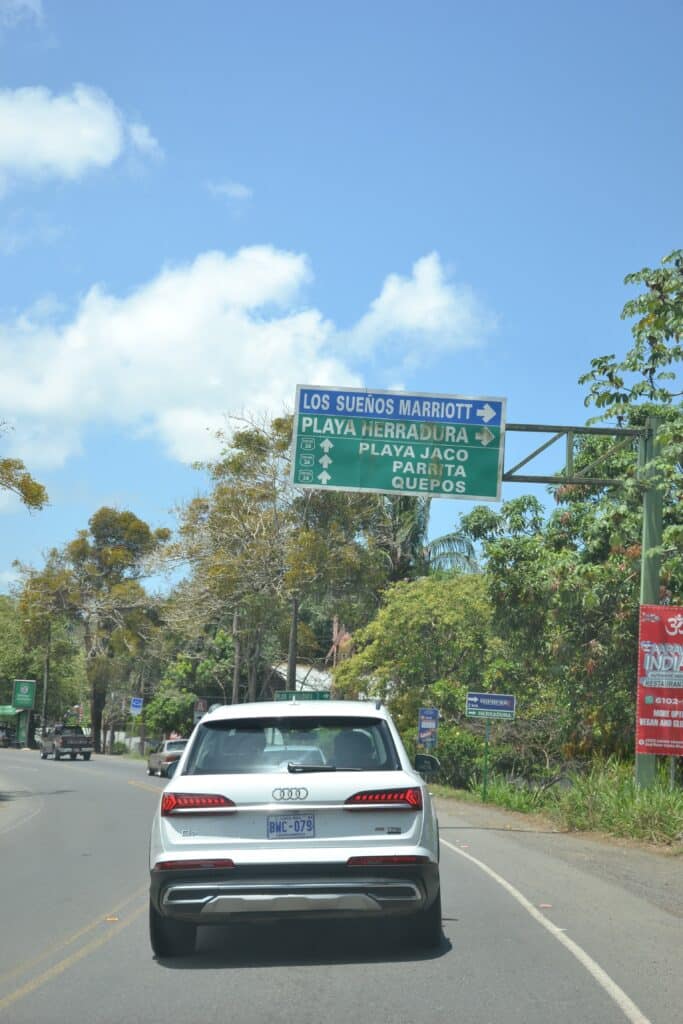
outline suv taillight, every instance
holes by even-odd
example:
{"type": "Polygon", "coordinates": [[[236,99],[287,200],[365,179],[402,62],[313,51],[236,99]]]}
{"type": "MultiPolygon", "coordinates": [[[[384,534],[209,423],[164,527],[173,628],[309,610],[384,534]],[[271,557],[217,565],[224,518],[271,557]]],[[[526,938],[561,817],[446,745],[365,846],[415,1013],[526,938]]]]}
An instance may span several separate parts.
{"type": "Polygon", "coordinates": [[[184,794],[171,792],[162,794],[161,807],[161,816],[167,816],[182,813],[223,813],[235,810],[235,803],[223,795],[207,794],[184,794]]]}
{"type": "Polygon", "coordinates": [[[403,789],[375,790],[358,792],[350,797],[345,801],[345,808],[350,809],[369,807],[380,809],[418,810],[422,808],[422,793],[420,787],[411,787],[403,789]]]}

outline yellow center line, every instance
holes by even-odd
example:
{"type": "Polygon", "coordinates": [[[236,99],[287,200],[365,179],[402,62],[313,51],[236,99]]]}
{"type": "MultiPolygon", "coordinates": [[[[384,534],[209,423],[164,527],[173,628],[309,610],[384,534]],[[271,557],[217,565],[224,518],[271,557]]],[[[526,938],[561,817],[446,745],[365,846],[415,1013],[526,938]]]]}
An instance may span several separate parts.
{"type": "Polygon", "coordinates": [[[82,947],[68,957],[54,965],[19,988],[0,999],[0,1012],[19,1000],[30,994],[48,982],[63,973],[82,959],[108,942],[142,915],[147,909],[147,905],[142,905],[126,919],[111,927],[105,934],[82,947]]]}
{"type": "Polygon", "coordinates": [[[159,788],[146,783],[133,780],[128,780],[128,784],[135,787],[158,794],[159,794],[163,791],[159,788]]]}
{"type": "Polygon", "coordinates": [[[147,889],[147,885],[141,887],[126,897],[115,906],[85,926],[64,939],[61,940],[31,959],[23,962],[10,970],[0,974],[0,983],[4,983],[13,977],[29,970],[45,959],[72,944],[103,923],[107,916],[115,915],[127,904],[139,898],[147,889]]]}

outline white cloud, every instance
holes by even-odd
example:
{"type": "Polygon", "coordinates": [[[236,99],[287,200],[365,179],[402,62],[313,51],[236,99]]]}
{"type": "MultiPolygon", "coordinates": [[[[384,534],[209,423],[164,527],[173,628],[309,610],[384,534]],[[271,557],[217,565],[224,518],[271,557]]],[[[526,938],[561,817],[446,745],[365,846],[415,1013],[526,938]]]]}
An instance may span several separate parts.
{"type": "Polygon", "coordinates": [[[92,287],[70,322],[52,326],[26,314],[10,325],[0,326],[0,409],[18,426],[13,437],[14,452],[35,467],[61,464],[70,452],[78,451],[82,429],[89,422],[109,422],[160,438],[171,456],[186,461],[205,458],[217,448],[206,432],[224,426],[225,410],[280,411],[292,403],[296,384],[310,379],[320,383],[359,384],[359,378],[324,350],[333,328],[316,310],[299,310],[294,306],[310,274],[306,257],[264,246],[242,249],[231,257],[219,252],[203,253],[192,264],[163,270],[156,278],[125,298],[117,298],[100,287],[92,287]]]}
{"type": "Polygon", "coordinates": [[[417,262],[411,279],[388,276],[378,298],[352,331],[342,334],[317,309],[301,307],[302,290],[312,277],[306,256],[265,246],[245,247],[231,256],[217,251],[200,254],[192,263],[163,269],[155,278],[122,298],[99,286],[91,287],[72,317],[53,322],[43,303],[0,329],[0,408],[17,429],[6,438],[14,453],[36,469],[58,465],[80,450],[87,426],[113,424],[132,435],[158,438],[169,457],[185,462],[208,459],[218,451],[215,430],[225,427],[225,413],[276,414],[293,405],[296,384],[363,386],[362,376],[353,369],[349,335],[373,351],[402,337],[399,355],[405,365],[412,353],[465,346],[469,336],[480,337],[484,315],[466,291],[447,282],[435,255],[417,262]]]}
{"type": "Polygon", "coordinates": [[[19,179],[39,180],[49,178],[76,180],[92,169],[107,167],[114,163],[124,150],[127,129],[133,146],[148,155],[160,153],[160,147],[145,125],[138,123],[127,125],[121,113],[105,92],[79,83],[68,93],[53,96],[45,87],[27,87],[14,90],[0,90],[0,195],[6,186],[19,179]]]}
{"type": "Polygon", "coordinates": [[[211,195],[216,198],[222,198],[239,202],[249,200],[253,195],[253,190],[247,186],[241,183],[233,181],[226,181],[220,183],[208,182],[207,187],[211,195]]]}
{"type": "Polygon", "coordinates": [[[44,217],[33,212],[19,209],[12,211],[0,226],[0,253],[11,256],[25,248],[35,245],[44,246],[52,245],[60,239],[64,232],[62,228],[44,217]]]}
{"type": "Polygon", "coordinates": [[[390,345],[395,354],[401,351],[408,360],[429,354],[460,350],[478,346],[494,325],[494,320],[481,305],[470,287],[450,281],[436,252],[415,261],[410,278],[391,273],[385,280],[379,296],[373,301],[369,310],[348,334],[348,340],[356,352],[372,355],[379,348],[390,345]]]}
{"type": "Polygon", "coordinates": [[[32,19],[41,24],[43,17],[43,13],[42,0],[0,0],[0,25],[12,26],[23,20],[27,20],[32,19]]]}
{"type": "Polygon", "coordinates": [[[147,156],[160,159],[163,155],[163,151],[157,140],[151,133],[149,129],[144,123],[137,122],[133,122],[128,125],[129,136],[134,147],[142,153],[147,156]]]}

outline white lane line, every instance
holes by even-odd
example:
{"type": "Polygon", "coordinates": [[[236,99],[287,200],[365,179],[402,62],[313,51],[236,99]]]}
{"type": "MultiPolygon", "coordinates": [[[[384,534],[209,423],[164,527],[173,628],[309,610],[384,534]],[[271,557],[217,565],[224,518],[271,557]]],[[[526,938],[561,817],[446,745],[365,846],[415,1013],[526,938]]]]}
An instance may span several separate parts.
{"type": "Polygon", "coordinates": [[[23,816],[6,825],[0,826],[0,836],[8,833],[18,827],[27,823],[40,813],[43,808],[43,804],[41,801],[40,805],[32,809],[23,816]]]}
{"type": "Polygon", "coordinates": [[[628,996],[586,951],[570,938],[550,920],[538,911],[536,907],[512,885],[483,862],[441,838],[440,842],[450,850],[473,863],[509,893],[530,915],[538,923],[543,927],[572,954],[616,1004],[631,1024],[653,1024],[628,996]]]}

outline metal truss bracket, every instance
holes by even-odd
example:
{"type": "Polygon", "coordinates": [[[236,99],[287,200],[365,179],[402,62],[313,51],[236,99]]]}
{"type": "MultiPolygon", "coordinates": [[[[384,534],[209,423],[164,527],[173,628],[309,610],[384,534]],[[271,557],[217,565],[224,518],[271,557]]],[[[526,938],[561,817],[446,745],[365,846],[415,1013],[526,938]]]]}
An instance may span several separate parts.
{"type": "Polygon", "coordinates": [[[508,423],[505,430],[529,433],[543,433],[553,435],[512,468],[504,470],[502,480],[506,482],[560,484],[576,484],[602,487],[619,485],[624,482],[622,478],[591,476],[607,458],[619,450],[628,447],[634,438],[646,438],[649,433],[648,428],[628,428],[542,425],[508,423]],[[598,435],[612,437],[615,442],[605,453],[580,472],[575,472],[573,462],[575,437],[585,435],[598,435]],[[545,450],[564,438],[566,447],[565,467],[562,473],[553,476],[520,474],[518,471],[528,464],[545,450]]]}

